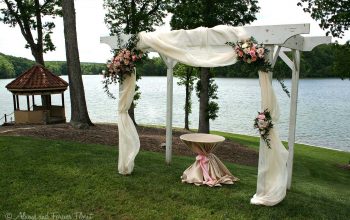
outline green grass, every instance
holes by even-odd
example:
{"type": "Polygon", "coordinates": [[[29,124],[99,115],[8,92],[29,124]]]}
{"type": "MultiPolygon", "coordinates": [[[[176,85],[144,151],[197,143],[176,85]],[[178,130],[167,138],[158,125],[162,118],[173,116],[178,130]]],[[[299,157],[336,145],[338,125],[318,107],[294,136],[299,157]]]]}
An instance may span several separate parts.
{"type": "MultiPolygon", "coordinates": [[[[151,152],[140,152],[136,159],[134,173],[128,177],[117,174],[117,152],[116,147],[82,144],[71,142],[47,140],[23,137],[0,137],[0,219],[4,218],[6,213],[12,213],[13,218],[21,214],[43,216],[47,215],[54,220],[52,212],[63,217],[69,215],[75,220],[75,213],[80,212],[95,219],[348,219],[350,215],[350,171],[337,168],[337,164],[347,164],[350,158],[350,153],[341,152],[300,145],[296,146],[294,173],[292,190],[288,191],[286,199],[275,207],[261,207],[248,204],[251,197],[255,192],[257,168],[226,163],[227,167],[242,181],[234,185],[212,188],[181,183],[180,178],[183,171],[193,162],[195,158],[183,157],[174,157],[172,165],[167,167],[164,162],[164,155],[151,152]]],[[[233,139],[253,147],[257,146],[257,139],[241,135],[224,134],[225,138],[233,139]]]]}

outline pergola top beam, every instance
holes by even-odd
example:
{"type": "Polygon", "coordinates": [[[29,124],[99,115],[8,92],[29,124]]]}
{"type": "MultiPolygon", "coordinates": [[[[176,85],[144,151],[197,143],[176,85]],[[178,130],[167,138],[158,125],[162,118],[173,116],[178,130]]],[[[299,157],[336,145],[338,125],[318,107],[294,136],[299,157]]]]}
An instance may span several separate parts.
{"type": "MultiPolygon", "coordinates": [[[[249,26],[237,27],[247,36],[253,36],[259,43],[263,43],[269,45],[279,45],[284,43],[288,39],[293,36],[301,34],[308,34],[310,31],[310,24],[289,24],[285,25],[278,25],[256,26],[249,26]]],[[[123,45],[130,39],[131,35],[121,34],[120,38],[117,36],[101,37],[99,42],[107,44],[113,49],[117,49],[119,46],[119,41],[123,45]]],[[[217,39],[212,42],[208,39],[207,46],[224,46],[228,39],[223,36],[222,39],[217,39]]],[[[187,45],[190,47],[203,46],[201,45],[187,45]]],[[[208,28],[207,31],[214,31],[216,30],[208,28]]]]}

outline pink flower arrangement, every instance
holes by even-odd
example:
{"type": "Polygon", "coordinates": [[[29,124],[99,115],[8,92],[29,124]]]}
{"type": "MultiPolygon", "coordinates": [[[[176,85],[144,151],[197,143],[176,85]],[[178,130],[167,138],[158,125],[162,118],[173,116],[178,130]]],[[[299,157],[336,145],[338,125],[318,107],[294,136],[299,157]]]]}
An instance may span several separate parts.
{"type": "Polygon", "coordinates": [[[243,41],[239,41],[235,43],[231,42],[227,42],[226,44],[232,46],[234,50],[237,55],[237,59],[246,63],[250,64],[254,64],[260,67],[260,71],[261,70],[266,72],[270,70],[271,66],[268,62],[265,61],[265,57],[266,55],[269,51],[265,49],[263,44],[257,44],[253,37],[248,39],[243,41]]]}
{"type": "Polygon", "coordinates": [[[134,50],[130,51],[130,50],[124,48],[124,49],[119,50],[116,54],[107,64],[107,70],[105,73],[104,77],[106,78],[110,77],[118,79],[121,83],[126,74],[130,76],[133,72],[134,74],[134,69],[136,66],[136,62],[140,61],[143,56],[143,52],[141,51],[134,50]]]}
{"type": "Polygon", "coordinates": [[[270,130],[274,127],[273,126],[271,115],[270,113],[267,109],[262,112],[258,112],[258,116],[254,119],[254,128],[258,129],[259,134],[260,134],[262,139],[264,140],[268,147],[269,148],[271,148],[269,134],[270,134],[270,130]]]}

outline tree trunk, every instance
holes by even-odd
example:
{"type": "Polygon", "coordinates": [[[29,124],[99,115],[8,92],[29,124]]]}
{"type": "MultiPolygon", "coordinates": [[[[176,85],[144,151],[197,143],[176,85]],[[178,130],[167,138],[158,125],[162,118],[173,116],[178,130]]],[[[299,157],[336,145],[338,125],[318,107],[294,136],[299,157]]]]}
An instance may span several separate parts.
{"type": "Polygon", "coordinates": [[[208,113],[209,95],[209,78],[210,80],[209,68],[201,68],[200,79],[200,98],[199,117],[199,122],[198,133],[209,133],[210,129],[208,113]]]}
{"type": "Polygon", "coordinates": [[[35,48],[31,47],[31,51],[33,56],[34,56],[36,63],[41,65],[44,66],[45,66],[43,55],[43,48],[35,48]]]}
{"type": "Polygon", "coordinates": [[[67,70],[69,81],[70,94],[71,102],[71,123],[74,127],[83,128],[87,128],[91,125],[93,125],[89,117],[86,104],[84,89],[82,78],[78,47],[77,39],[76,26],[76,22],[74,2],[73,0],[63,0],[62,3],[64,30],[66,51],[67,65],[67,70]]]}
{"type": "MultiPolygon", "coordinates": [[[[31,49],[32,55],[34,56],[36,63],[41,65],[44,66],[45,66],[45,64],[43,56],[43,48],[38,48],[38,46],[36,45],[34,45],[30,47],[31,49]]],[[[42,106],[48,106],[48,104],[47,99],[45,95],[41,95],[41,98],[42,106]]]]}
{"type": "Polygon", "coordinates": [[[134,111],[135,107],[134,100],[131,104],[131,105],[128,111],[129,115],[133,122],[136,127],[137,125],[135,118],[135,112],[134,111]]]}

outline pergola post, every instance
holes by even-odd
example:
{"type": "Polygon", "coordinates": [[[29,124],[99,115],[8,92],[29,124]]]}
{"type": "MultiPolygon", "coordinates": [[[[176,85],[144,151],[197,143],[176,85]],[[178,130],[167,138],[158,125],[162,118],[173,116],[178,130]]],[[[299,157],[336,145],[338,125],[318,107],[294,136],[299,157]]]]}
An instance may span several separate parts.
{"type": "Polygon", "coordinates": [[[294,146],[295,142],[296,122],[297,105],[298,93],[299,78],[300,68],[300,54],[299,50],[293,50],[295,49],[292,50],[294,69],[293,67],[292,76],[291,96],[290,113],[289,124],[288,145],[289,155],[287,163],[288,176],[288,180],[287,187],[289,190],[291,187],[292,175],[293,168],[294,146]]]}
{"type": "Polygon", "coordinates": [[[35,102],[34,95],[32,95],[32,101],[33,107],[35,104],[35,102]]]}
{"type": "Polygon", "coordinates": [[[172,155],[172,124],[173,104],[173,68],[176,64],[176,61],[160,54],[167,67],[167,99],[166,126],[166,163],[169,164],[171,163],[172,155]]]}

